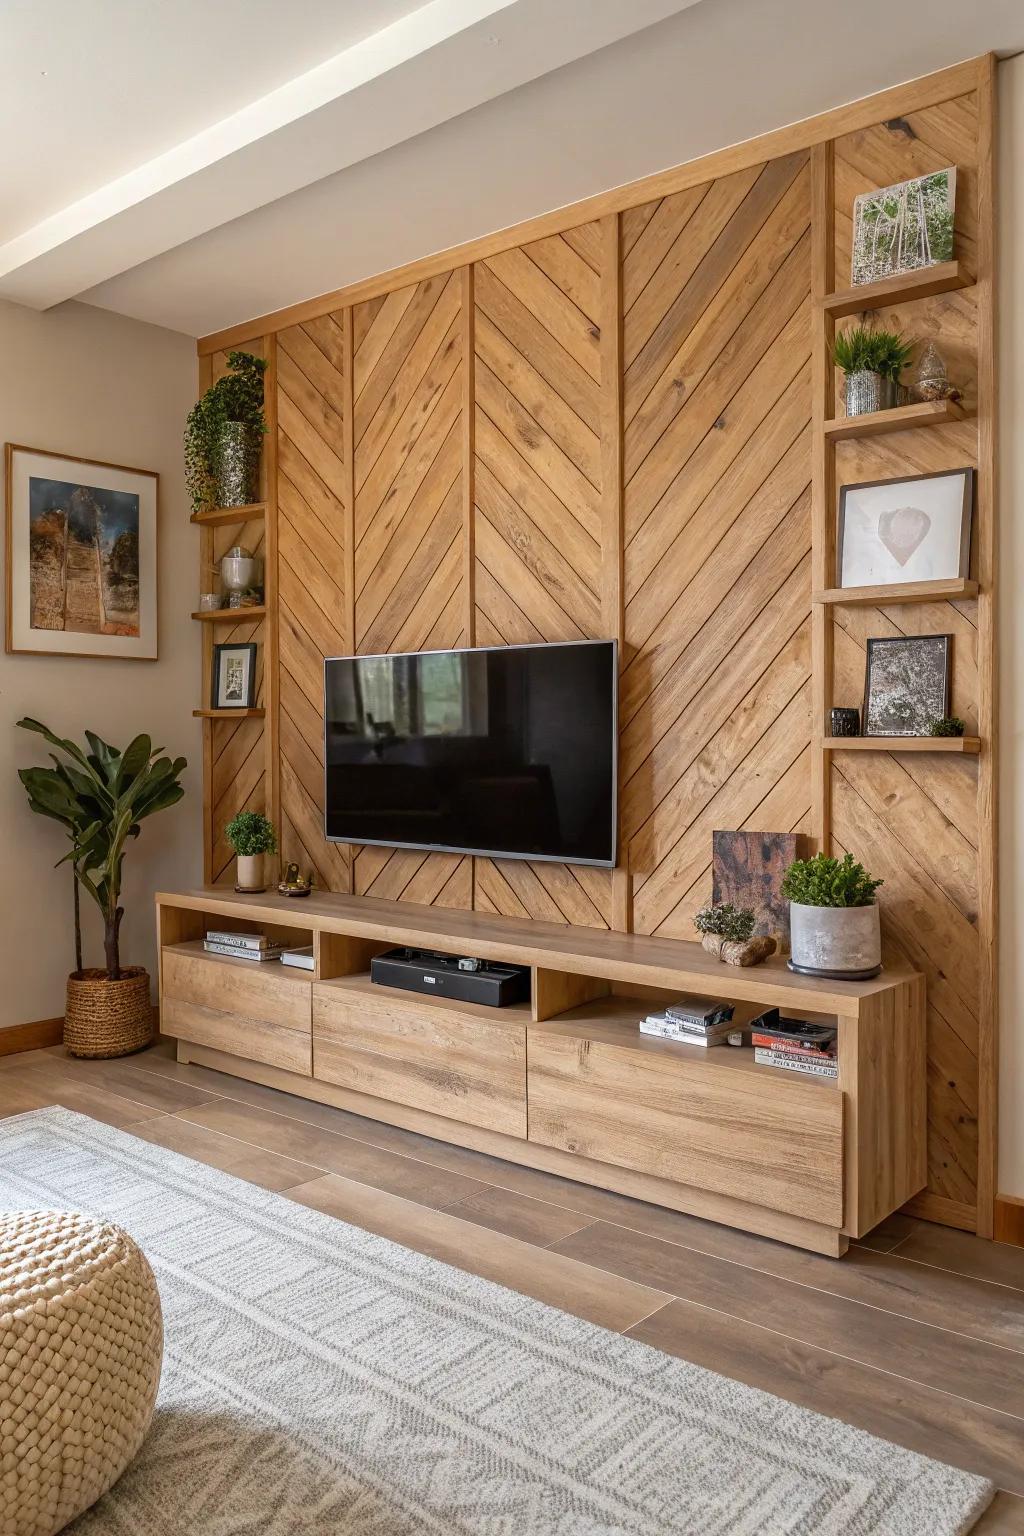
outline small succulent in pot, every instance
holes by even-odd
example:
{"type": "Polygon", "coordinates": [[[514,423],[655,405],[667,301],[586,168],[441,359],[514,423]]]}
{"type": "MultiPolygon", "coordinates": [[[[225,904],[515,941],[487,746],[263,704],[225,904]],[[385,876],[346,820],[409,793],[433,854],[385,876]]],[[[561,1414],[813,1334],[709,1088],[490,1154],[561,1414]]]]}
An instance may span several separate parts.
{"type": "Polygon", "coordinates": [[[836,334],[832,350],[833,363],[844,372],[846,380],[846,410],[848,417],[892,408],[897,402],[897,386],[901,372],[908,365],[915,343],[898,332],[857,325],[836,334]]]}
{"type": "Polygon", "coordinates": [[[958,716],[946,716],[933,720],[929,728],[929,736],[937,738],[962,738],[965,734],[966,729],[965,722],[958,716]]]}
{"type": "Polygon", "coordinates": [[[808,860],[795,860],[783,877],[782,892],[790,901],[791,935],[790,968],[798,973],[841,979],[868,979],[881,969],[880,923],[875,894],[884,881],[874,878],[848,853],[840,860],[820,853],[808,860]]]}
{"type": "Polygon", "coordinates": [[[235,853],[237,865],[236,884],[238,890],[254,893],[265,889],[264,870],[264,855],[277,852],[276,833],[271,822],[259,812],[244,811],[237,814],[224,828],[225,838],[235,853]]]}
{"type": "Polygon", "coordinates": [[[756,920],[754,910],[747,908],[737,908],[732,904],[704,907],[694,918],[695,927],[702,936],[702,947],[725,963],[748,966],[760,963],[776,951],[776,940],[767,936],[753,936],[756,920]]]}

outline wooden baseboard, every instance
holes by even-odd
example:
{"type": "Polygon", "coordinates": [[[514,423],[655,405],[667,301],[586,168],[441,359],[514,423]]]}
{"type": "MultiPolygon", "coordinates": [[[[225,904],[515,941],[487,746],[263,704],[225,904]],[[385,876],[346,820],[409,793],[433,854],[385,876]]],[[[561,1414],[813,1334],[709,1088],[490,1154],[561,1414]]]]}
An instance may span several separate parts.
{"type": "Polygon", "coordinates": [[[977,1213],[974,1206],[925,1191],[909,1200],[901,1209],[904,1213],[937,1223],[973,1233],[977,1230],[977,1213]]]}
{"type": "Polygon", "coordinates": [[[994,1237],[995,1241],[1024,1247],[1024,1199],[1011,1196],[996,1196],[994,1210],[994,1237]]]}
{"type": "Polygon", "coordinates": [[[27,1023],[10,1027],[0,1028],[0,1056],[49,1047],[62,1043],[64,1020],[62,1015],[61,1017],[27,1023]]]}

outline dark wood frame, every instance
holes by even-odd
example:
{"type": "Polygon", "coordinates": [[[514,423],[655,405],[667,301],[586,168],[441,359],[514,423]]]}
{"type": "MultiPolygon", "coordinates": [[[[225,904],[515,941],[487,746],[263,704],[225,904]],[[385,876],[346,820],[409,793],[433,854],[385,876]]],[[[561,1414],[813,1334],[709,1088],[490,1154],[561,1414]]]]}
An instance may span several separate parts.
{"type": "Polygon", "coordinates": [[[159,660],[159,541],[160,519],[160,472],[77,455],[72,455],[53,450],[43,449],[20,443],[5,442],[5,653],[11,655],[35,655],[82,659],[122,660],[147,662],[159,660]],[[13,646],[13,566],[12,557],[13,535],[13,459],[15,453],[31,453],[102,469],[110,468],[124,473],[148,476],[154,480],[154,519],[155,573],[153,598],[155,614],[155,647],[153,656],[111,655],[105,652],[88,652],[84,651],[62,652],[13,646]]]}
{"type": "Polygon", "coordinates": [[[224,642],[213,646],[211,677],[211,698],[210,707],[215,710],[226,709],[249,710],[255,706],[256,690],[256,664],[257,642],[224,642]],[[219,698],[219,688],[221,657],[224,652],[231,651],[235,652],[244,650],[250,652],[250,667],[247,692],[244,700],[237,704],[221,702],[219,698]]]}
{"type": "MultiPolygon", "coordinates": [[[[959,569],[949,577],[934,578],[940,580],[956,578],[968,579],[970,572],[975,473],[973,466],[963,466],[955,469],[929,472],[911,476],[891,477],[842,485],[839,490],[837,514],[835,586],[841,591],[844,586],[842,577],[847,495],[852,492],[884,486],[893,486],[962,475],[964,480],[961,510],[959,569]]],[[[879,587],[898,583],[878,583],[879,587]]]]}
{"type": "Polygon", "coordinates": [[[861,722],[862,735],[891,738],[895,735],[915,739],[922,733],[898,733],[873,731],[869,729],[869,703],[871,687],[872,658],[880,648],[896,645],[912,645],[927,641],[944,641],[944,703],[941,718],[949,715],[952,668],[952,634],[934,635],[904,635],[868,638],[866,644],[865,680],[861,722]]]}

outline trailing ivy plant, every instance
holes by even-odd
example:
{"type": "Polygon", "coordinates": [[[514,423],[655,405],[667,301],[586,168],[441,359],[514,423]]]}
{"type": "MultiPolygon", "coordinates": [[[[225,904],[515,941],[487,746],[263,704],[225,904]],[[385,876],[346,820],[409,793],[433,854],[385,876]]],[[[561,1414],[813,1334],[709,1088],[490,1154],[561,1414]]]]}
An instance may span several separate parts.
{"type": "Polygon", "coordinates": [[[853,373],[870,371],[897,382],[901,371],[908,365],[915,344],[914,340],[905,338],[901,333],[872,327],[854,326],[837,334],[834,341],[832,355],[834,363],[848,376],[853,373]]]}
{"type": "Polygon", "coordinates": [[[272,823],[260,812],[244,811],[235,815],[225,828],[225,838],[237,856],[249,857],[267,853],[274,854],[277,850],[276,834],[272,823]]]}
{"type": "Polygon", "coordinates": [[[748,908],[738,909],[732,904],[723,904],[718,906],[709,906],[696,913],[694,920],[695,927],[703,935],[715,935],[731,941],[745,942],[752,937],[756,920],[754,911],[748,908]]]}
{"type": "Polygon", "coordinates": [[[267,431],[264,407],[264,375],[268,361],[245,352],[233,351],[228,353],[229,372],[214,383],[194,405],[187,416],[184,438],[186,486],[193,512],[199,513],[216,505],[213,454],[223,426],[231,422],[242,423],[261,435],[267,431]]]}
{"type": "Polygon", "coordinates": [[[800,905],[836,908],[874,905],[876,889],[885,882],[872,879],[862,865],[848,853],[840,860],[819,853],[809,860],[795,860],[783,876],[782,891],[787,899],[800,905]]]}
{"type": "Polygon", "coordinates": [[[932,737],[947,738],[952,737],[957,738],[965,736],[966,727],[965,723],[960,717],[952,716],[946,716],[932,721],[928,732],[932,737]]]}

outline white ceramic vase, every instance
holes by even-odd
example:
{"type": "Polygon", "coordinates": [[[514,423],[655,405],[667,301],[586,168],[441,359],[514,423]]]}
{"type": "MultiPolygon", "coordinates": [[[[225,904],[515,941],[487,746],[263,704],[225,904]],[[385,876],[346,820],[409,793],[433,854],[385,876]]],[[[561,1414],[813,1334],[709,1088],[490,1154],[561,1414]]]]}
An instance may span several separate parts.
{"type": "Polygon", "coordinates": [[[239,890],[258,891],[264,889],[264,854],[246,856],[238,854],[236,858],[237,867],[236,872],[236,880],[239,890]]]}
{"type": "Polygon", "coordinates": [[[879,909],[877,905],[849,907],[819,907],[790,902],[791,939],[791,965],[798,970],[826,976],[869,977],[877,973],[881,966],[879,909]]]}

